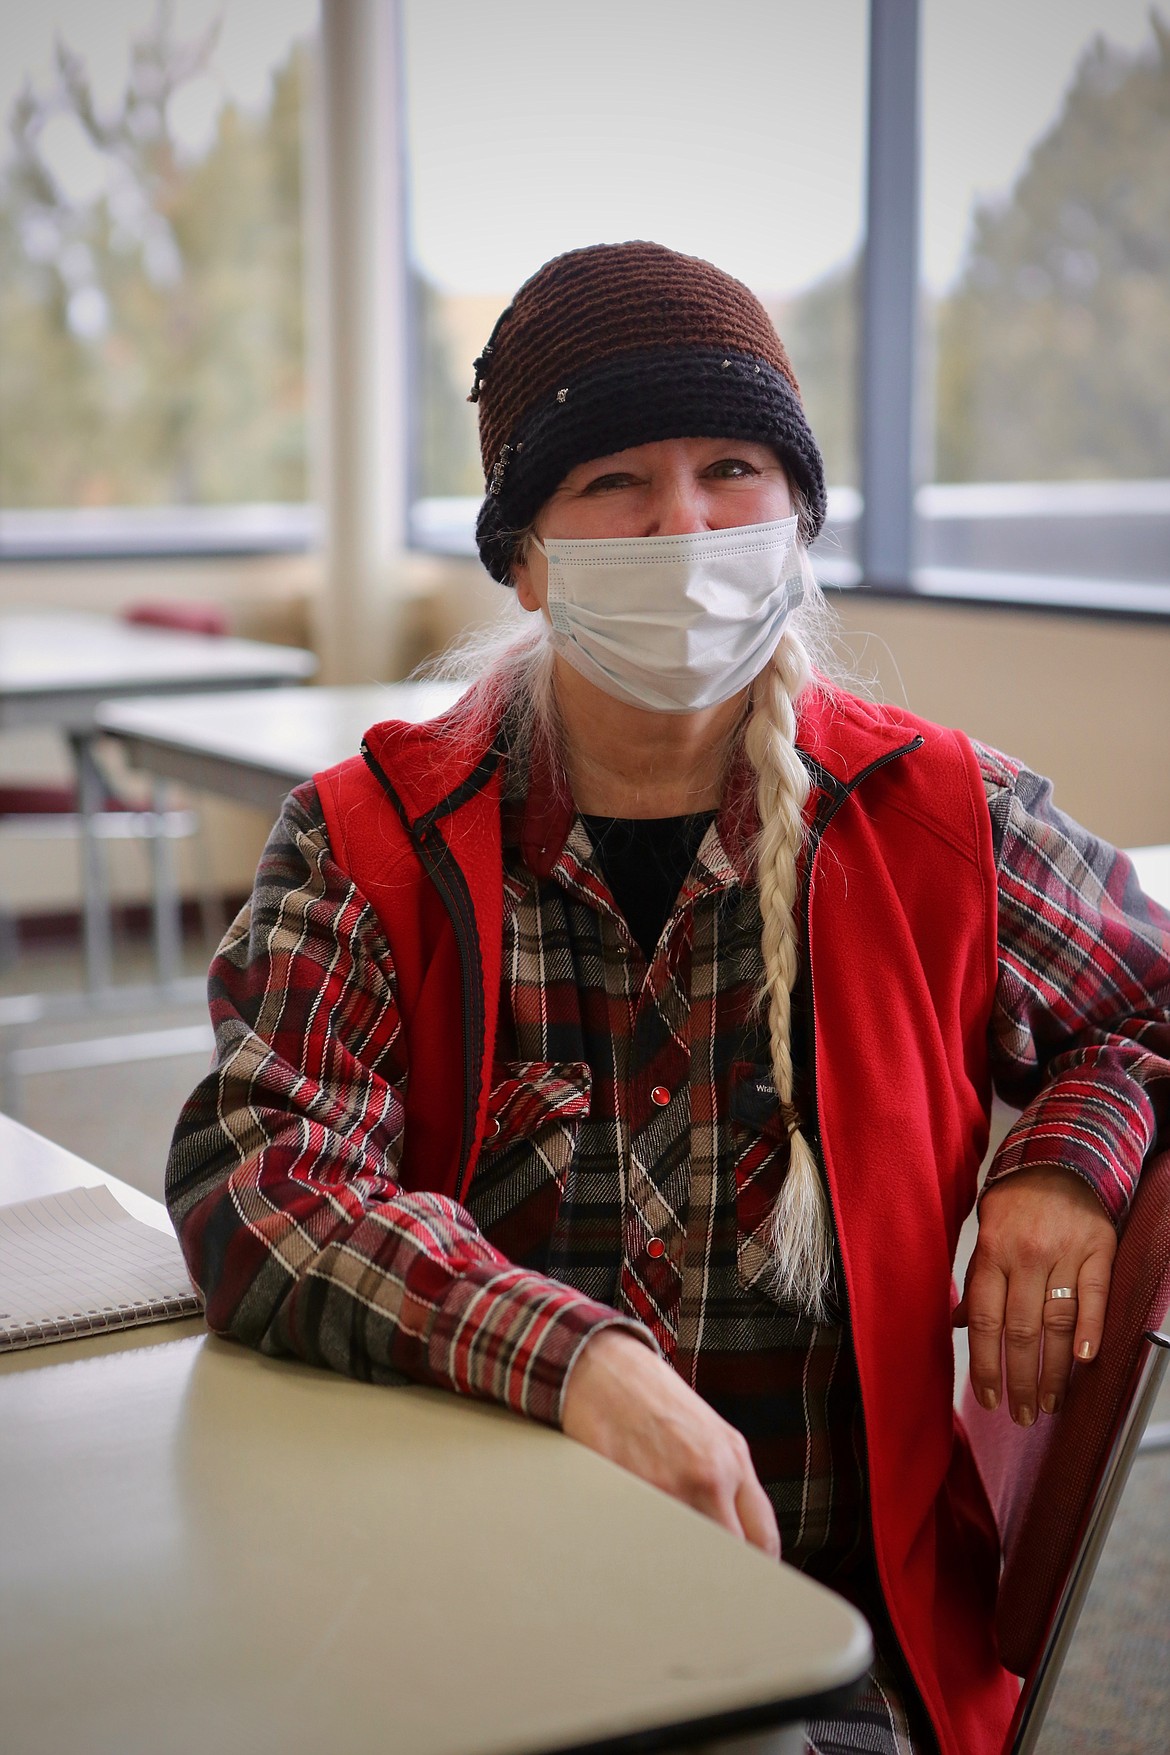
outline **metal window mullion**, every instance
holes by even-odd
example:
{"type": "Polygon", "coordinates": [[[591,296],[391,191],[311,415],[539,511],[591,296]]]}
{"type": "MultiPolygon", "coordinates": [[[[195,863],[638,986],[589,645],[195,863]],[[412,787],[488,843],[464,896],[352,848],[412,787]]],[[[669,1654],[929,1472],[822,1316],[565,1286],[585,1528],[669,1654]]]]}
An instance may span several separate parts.
{"type": "Polygon", "coordinates": [[[863,584],[910,589],[914,534],[915,428],[919,258],[920,120],[919,70],[920,0],[870,0],[870,20],[866,240],[863,259],[859,404],[860,459],[863,502],[860,549],[863,584]]]}

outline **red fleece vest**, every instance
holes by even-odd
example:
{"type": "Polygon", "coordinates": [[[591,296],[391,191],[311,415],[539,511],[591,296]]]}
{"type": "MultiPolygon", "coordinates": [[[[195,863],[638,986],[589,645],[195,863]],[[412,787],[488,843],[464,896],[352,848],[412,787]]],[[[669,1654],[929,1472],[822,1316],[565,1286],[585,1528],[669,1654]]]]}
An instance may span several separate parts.
{"type": "MultiPolygon", "coordinates": [[[[991,1511],[952,1408],[951,1264],[987,1142],[987,1031],[996,978],[996,887],[990,822],[976,760],[967,739],[898,711],[835,695],[805,698],[799,744],[823,771],[809,807],[828,819],[812,862],[807,929],[815,1027],[819,1135],[841,1250],[865,1421],[875,1554],[889,1613],[946,1755],[999,1755],[1013,1710],[1017,1686],[997,1662],[992,1632],[998,1553],[991,1511]]],[[[395,802],[360,757],[316,777],[333,851],[380,917],[392,953],[409,1051],[402,1179],[405,1186],[461,1196],[471,1179],[485,1123],[501,969],[502,869],[498,771],[452,809],[442,806],[481,756],[429,727],[391,723],[371,729],[365,745],[397,795],[395,802]],[[448,876],[458,869],[455,904],[465,942],[462,960],[451,915],[426,867],[438,858],[448,876]]]]}

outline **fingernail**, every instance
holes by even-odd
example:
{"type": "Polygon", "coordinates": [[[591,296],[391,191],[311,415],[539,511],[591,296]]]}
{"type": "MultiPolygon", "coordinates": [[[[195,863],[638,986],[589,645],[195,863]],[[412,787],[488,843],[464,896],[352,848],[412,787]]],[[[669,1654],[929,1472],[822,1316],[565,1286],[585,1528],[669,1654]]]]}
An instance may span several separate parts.
{"type": "Polygon", "coordinates": [[[1030,1427],[1034,1421],[1034,1412],[1031,1406],[1027,1404],[1021,1404],[1018,1410],[1017,1417],[1017,1421],[1020,1426],[1026,1428],[1030,1427]]]}
{"type": "Polygon", "coordinates": [[[988,1387],[979,1392],[979,1398],[984,1408],[992,1412],[997,1408],[999,1401],[999,1393],[995,1390],[988,1387]]]}
{"type": "Polygon", "coordinates": [[[1083,1341],[1078,1349],[1078,1356],[1082,1359],[1086,1360],[1092,1357],[1092,1344],[1088,1341],[1083,1341]]]}
{"type": "Polygon", "coordinates": [[[1043,1412],[1048,1415],[1054,1414],[1057,1408],[1057,1397],[1053,1394],[1048,1394],[1041,1398],[1041,1407],[1043,1412]]]}

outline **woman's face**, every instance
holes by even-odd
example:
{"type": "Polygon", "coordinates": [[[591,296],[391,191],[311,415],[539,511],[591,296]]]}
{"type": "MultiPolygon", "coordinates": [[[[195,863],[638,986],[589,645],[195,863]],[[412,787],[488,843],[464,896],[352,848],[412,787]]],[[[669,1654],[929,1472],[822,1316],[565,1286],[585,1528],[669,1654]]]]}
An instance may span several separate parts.
{"type": "MultiPolygon", "coordinates": [[[[793,508],[787,475],[769,447],[753,441],[704,439],[659,440],[579,465],[571,471],[537,514],[534,527],[540,539],[614,538],[688,534],[791,517],[793,508]]],[[[521,605],[530,611],[547,608],[547,564],[539,549],[530,543],[525,559],[513,566],[513,577],[521,605]]]]}

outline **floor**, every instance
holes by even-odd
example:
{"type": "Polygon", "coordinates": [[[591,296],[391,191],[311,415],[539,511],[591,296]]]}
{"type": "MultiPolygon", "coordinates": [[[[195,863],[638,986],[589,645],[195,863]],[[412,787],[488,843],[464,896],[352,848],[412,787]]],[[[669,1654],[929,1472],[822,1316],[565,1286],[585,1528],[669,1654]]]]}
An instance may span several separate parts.
{"type": "MultiPolygon", "coordinates": [[[[1039,1745],[1042,1755],[1163,1755],[1170,1746],[1170,1448],[1138,1457],[1039,1745]]],[[[171,1128],[181,1103],[207,1067],[206,1048],[166,1058],[31,1074],[21,1080],[20,1117],[31,1127],[145,1191],[160,1197],[171,1128]]],[[[27,951],[0,979],[0,996],[29,991],[65,991],[79,982],[79,966],[72,950],[27,951]]],[[[194,1028],[206,1022],[202,1005],[104,1019],[100,1027],[106,1035],[137,1034],[153,1028],[194,1028]]],[[[22,1047],[48,1047],[91,1034],[92,1022],[39,1026],[23,1034],[22,1047]]],[[[149,962],[142,948],[120,947],[118,979],[136,982],[149,979],[149,962]]],[[[189,973],[200,974],[207,961],[205,948],[193,945],[186,954],[189,973]]],[[[1170,1422],[1170,1384],[1153,1418],[1170,1422]]]]}

